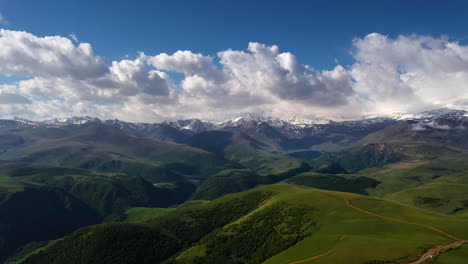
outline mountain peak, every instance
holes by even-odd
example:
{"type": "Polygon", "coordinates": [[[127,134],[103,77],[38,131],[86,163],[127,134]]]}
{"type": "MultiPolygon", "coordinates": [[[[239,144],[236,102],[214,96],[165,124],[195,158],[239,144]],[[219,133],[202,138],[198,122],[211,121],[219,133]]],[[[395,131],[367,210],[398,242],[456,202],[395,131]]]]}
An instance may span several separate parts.
{"type": "Polygon", "coordinates": [[[51,125],[79,125],[89,123],[102,123],[102,122],[99,118],[87,116],[77,117],[79,116],[72,116],[74,117],[60,118],[56,118],[48,120],[45,120],[39,123],[41,123],[51,125]]]}
{"type": "Polygon", "coordinates": [[[414,119],[418,119],[424,121],[424,120],[431,121],[435,119],[441,119],[439,118],[450,119],[458,119],[468,114],[468,112],[464,110],[457,109],[443,108],[438,108],[440,109],[436,109],[422,112],[418,114],[414,115],[414,119]]]}
{"type": "Polygon", "coordinates": [[[76,116],[64,118],[61,117],[37,122],[15,117],[14,120],[27,125],[49,125],[53,126],[80,125],[88,123],[100,123],[122,127],[132,127],[132,129],[146,130],[163,125],[167,125],[180,130],[198,132],[229,127],[238,127],[251,124],[254,125],[262,122],[276,128],[282,128],[290,130],[309,128],[331,124],[342,123],[346,125],[367,125],[375,123],[381,123],[390,120],[396,121],[401,120],[412,120],[422,122],[429,122],[441,119],[452,120],[460,120],[468,116],[468,111],[458,109],[444,108],[441,108],[414,114],[394,113],[386,115],[371,115],[365,116],[360,119],[350,120],[336,120],[329,118],[305,119],[296,116],[285,120],[269,116],[266,117],[255,113],[245,113],[235,118],[219,122],[211,122],[198,119],[188,119],[173,121],[165,121],[161,123],[135,123],[118,120],[108,120],[104,121],[96,117],[84,116],[76,116]]]}

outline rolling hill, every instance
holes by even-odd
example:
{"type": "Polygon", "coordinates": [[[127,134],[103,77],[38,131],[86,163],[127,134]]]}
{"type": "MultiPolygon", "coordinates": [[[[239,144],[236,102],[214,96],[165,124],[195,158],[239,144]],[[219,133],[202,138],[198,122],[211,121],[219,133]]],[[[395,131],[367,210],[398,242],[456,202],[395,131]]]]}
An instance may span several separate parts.
{"type": "Polygon", "coordinates": [[[318,124],[297,124],[269,118],[256,117],[242,118],[220,123],[211,123],[198,120],[185,120],[155,124],[135,124],[118,121],[102,121],[94,118],[55,120],[45,123],[23,121],[0,121],[0,258],[17,263],[124,263],[131,261],[142,263],[345,263],[410,263],[428,254],[442,254],[432,259],[441,263],[462,258],[466,247],[461,245],[468,236],[468,181],[466,177],[468,170],[468,125],[465,111],[441,111],[421,113],[409,119],[380,118],[318,124]],[[436,245],[444,249],[440,252],[431,252],[436,245]],[[25,230],[20,236],[10,230],[25,230]],[[29,226],[25,220],[33,219],[35,224],[29,226]]]}
{"type": "Polygon", "coordinates": [[[130,136],[121,131],[105,125],[93,123],[87,123],[83,125],[74,125],[59,127],[36,127],[18,130],[12,130],[2,131],[5,136],[21,138],[22,143],[8,148],[0,155],[0,159],[20,162],[39,163],[74,168],[122,173],[143,177],[153,182],[168,181],[178,181],[182,179],[202,179],[225,168],[238,167],[238,165],[231,164],[215,154],[185,145],[180,144],[130,136]]]}
{"type": "Polygon", "coordinates": [[[103,224],[82,229],[28,256],[18,263],[62,263],[66,259],[70,263],[126,263],[130,259],[139,263],[220,263],[299,263],[318,255],[313,263],[405,263],[415,260],[426,250],[436,245],[449,243],[456,238],[466,238],[468,234],[468,220],[414,208],[384,200],[346,193],[327,191],[282,184],[262,187],[238,194],[225,196],[214,201],[188,208],[177,209],[154,219],[138,223],[103,224]],[[387,254],[390,248],[393,254],[387,254]]]}
{"type": "Polygon", "coordinates": [[[81,227],[99,223],[115,216],[130,207],[165,207],[182,203],[188,199],[195,190],[195,186],[187,182],[179,182],[170,187],[160,186],[155,186],[142,178],[119,174],[99,173],[78,169],[74,169],[44,165],[17,163],[5,163],[0,165],[0,260],[4,260],[9,255],[19,248],[31,242],[37,242],[59,238],[72,232],[81,227]]]}

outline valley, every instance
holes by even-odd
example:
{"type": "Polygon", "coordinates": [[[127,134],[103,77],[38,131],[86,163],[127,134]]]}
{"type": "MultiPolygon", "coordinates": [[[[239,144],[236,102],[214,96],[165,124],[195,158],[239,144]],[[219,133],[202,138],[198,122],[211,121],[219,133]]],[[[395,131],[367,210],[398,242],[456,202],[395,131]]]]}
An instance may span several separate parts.
{"type": "Polygon", "coordinates": [[[69,1],[51,0],[3,0],[0,5],[0,264],[468,264],[468,1],[367,1],[189,0],[164,1],[92,0],[69,1]]]}
{"type": "Polygon", "coordinates": [[[46,263],[167,263],[348,263],[352,264],[403,263],[443,263],[464,256],[466,246],[462,245],[468,238],[468,117],[466,111],[445,109],[402,118],[385,117],[348,121],[296,123],[253,115],[217,123],[199,120],[168,121],[158,124],[137,124],[114,120],[102,121],[96,118],[81,118],[59,119],[40,122],[21,120],[0,120],[0,260],[11,264],[46,263]]]}

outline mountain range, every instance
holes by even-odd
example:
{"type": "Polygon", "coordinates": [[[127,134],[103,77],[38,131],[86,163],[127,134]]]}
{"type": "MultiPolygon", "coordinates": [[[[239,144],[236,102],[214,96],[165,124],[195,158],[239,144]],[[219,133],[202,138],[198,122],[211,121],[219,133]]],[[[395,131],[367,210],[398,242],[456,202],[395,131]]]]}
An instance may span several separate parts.
{"type": "Polygon", "coordinates": [[[57,127],[71,125],[82,125],[88,123],[96,123],[111,126],[133,135],[167,140],[166,136],[172,133],[172,141],[178,141],[182,139],[184,135],[191,135],[205,131],[218,130],[226,130],[242,128],[249,128],[257,126],[268,126],[276,130],[285,136],[296,138],[344,130],[349,134],[362,132],[366,133],[370,131],[376,130],[403,120],[416,121],[415,129],[420,129],[426,126],[442,129],[448,129],[449,124],[445,124],[443,120],[459,121],[466,120],[468,116],[468,112],[464,110],[442,108],[411,115],[409,114],[394,114],[385,116],[371,117],[365,117],[355,120],[350,120],[334,121],[330,119],[324,118],[313,120],[308,120],[293,118],[286,120],[252,114],[246,114],[240,117],[218,122],[209,121],[197,119],[189,119],[173,121],[166,121],[159,123],[134,123],[118,120],[100,120],[99,118],[86,116],[82,117],[57,118],[41,121],[32,121],[19,118],[15,118],[12,120],[1,120],[1,126],[34,126],[57,127]]]}
{"type": "Polygon", "coordinates": [[[343,263],[343,258],[352,263],[407,263],[437,244],[450,242],[446,236],[432,233],[434,229],[420,230],[421,225],[443,230],[459,237],[468,237],[468,179],[468,111],[453,109],[438,109],[413,115],[398,115],[337,121],[323,119],[318,121],[284,120],[250,114],[220,122],[211,122],[195,119],[149,123],[135,123],[86,117],[60,118],[38,122],[21,119],[0,120],[0,260],[9,263],[62,263],[67,259],[72,263],[126,263],[131,259],[143,263],[289,263],[310,258],[311,254],[319,256],[332,249],[338,253],[323,257],[323,263],[343,263]],[[356,205],[389,218],[402,217],[420,225],[412,227],[370,218],[352,207],[350,199],[357,199],[356,205]],[[378,250],[354,259],[349,258],[357,245],[368,245],[373,243],[378,250]],[[395,248],[395,256],[381,253],[388,247],[395,248]]]}

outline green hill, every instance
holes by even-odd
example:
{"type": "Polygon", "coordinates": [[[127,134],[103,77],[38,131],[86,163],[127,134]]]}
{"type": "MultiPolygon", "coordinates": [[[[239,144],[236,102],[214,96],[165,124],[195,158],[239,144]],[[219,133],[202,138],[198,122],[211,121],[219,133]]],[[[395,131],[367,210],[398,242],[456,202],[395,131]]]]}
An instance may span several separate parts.
{"type": "Polygon", "coordinates": [[[439,256],[436,256],[433,260],[426,262],[429,264],[446,264],[461,263],[465,263],[468,258],[468,245],[464,245],[461,247],[456,249],[452,249],[446,252],[445,252],[439,256]]]}
{"type": "Polygon", "coordinates": [[[228,160],[241,165],[246,168],[250,168],[260,175],[278,174],[294,169],[301,167],[303,162],[301,159],[290,156],[274,144],[270,145],[253,138],[242,132],[220,131],[209,131],[196,134],[191,139],[190,144],[195,147],[203,149],[210,152],[218,154],[228,160]]]}
{"type": "Polygon", "coordinates": [[[447,183],[441,182],[437,182],[423,185],[389,195],[386,198],[398,201],[402,203],[427,209],[432,210],[446,214],[451,214],[461,216],[468,217],[468,185],[466,184],[447,183]]]}
{"type": "Polygon", "coordinates": [[[271,184],[279,182],[304,172],[310,171],[311,167],[306,163],[301,163],[299,167],[295,168],[276,174],[262,175],[257,173],[251,169],[241,169],[225,170],[211,176],[204,180],[198,187],[193,195],[193,199],[214,199],[226,194],[244,191],[258,186],[271,184]]]}
{"type": "Polygon", "coordinates": [[[46,165],[7,163],[2,163],[0,169],[0,261],[20,247],[28,243],[59,238],[74,231],[78,228],[85,226],[99,223],[107,218],[111,218],[130,207],[165,207],[183,202],[188,199],[195,189],[193,184],[186,182],[177,182],[170,187],[162,186],[155,186],[141,178],[126,175],[104,174],[78,169],[73,169],[46,165]]]}
{"type": "Polygon", "coordinates": [[[98,223],[102,220],[102,216],[83,202],[72,195],[58,188],[48,187],[25,187],[22,191],[10,193],[4,196],[0,201],[0,261],[2,261],[18,248],[32,241],[39,241],[55,239],[66,235],[80,227],[98,223]]]}
{"type": "MultiPolygon", "coordinates": [[[[186,141],[192,146],[131,136],[111,127],[95,124],[76,126],[27,128],[0,132],[0,198],[0,261],[11,255],[17,259],[34,252],[17,263],[173,263],[348,263],[352,264],[409,263],[433,246],[450,243],[455,238],[468,238],[468,146],[462,142],[465,138],[464,131],[411,130],[412,123],[402,122],[366,137],[349,148],[327,153],[318,158],[313,150],[305,148],[289,154],[280,144],[287,142],[267,126],[229,131],[209,131],[196,134],[186,141]]],[[[464,256],[465,246],[442,254],[433,261],[453,261],[464,256]]]]}
{"type": "Polygon", "coordinates": [[[111,263],[159,263],[290,263],[318,256],[313,263],[405,263],[417,259],[419,254],[436,245],[454,241],[449,235],[464,238],[468,238],[468,220],[410,207],[384,200],[354,194],[320,190],[284,184],[275,184],[236,194],[224,196],[216,200],[187,208],[179,208],[148,221],[137,223],[104,224],[82,229],[58,241],[36,254],[30,256],[21,263],[111,263]],[[357,210],[356,208],[369,211],[378,215],[373,215],[357,210]]]}
{"type": "Polygon", "coordinates": [[[366,190],[368,188],[374,188],[380,184],[380,182],[372,178],[362,176],[358,176],[343,174],[325,174],[319,173],[310,172],[306,173],[302,173],[287,180],[287,182],[325,190],[329,190],[347,192],[355,193],[364,195],[368,194],[366,190]]]}
{"type": "Polygon", "coordinates": [[[12,147],[0,154],[0,159],[19,162],[40,163],[64,167],[124,173],[134,176],[141,176],[153,182],[170,181],[178,181],[182,179],[202,179],[223,169],[237,167],[238,165],[231,164],[214,154],[206,151],[185,145],[142,138],[133,137],[121,131],[108,126],[91,123],[79,126],[67,126],[58,128],[42,127],[3,132],[7,135],[21,138],[22,143],[12,147]]]}

